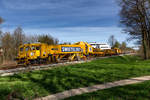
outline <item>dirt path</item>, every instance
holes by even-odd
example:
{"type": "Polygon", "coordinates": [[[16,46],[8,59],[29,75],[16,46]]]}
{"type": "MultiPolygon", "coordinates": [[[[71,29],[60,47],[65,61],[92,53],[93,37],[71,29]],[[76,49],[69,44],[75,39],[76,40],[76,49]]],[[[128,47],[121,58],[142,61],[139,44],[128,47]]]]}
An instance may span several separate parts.
{"type": "Polygon", "coordinates": [[[73,96],[82,94],[87,93],[94,92],[94,91],[106,89],[114,87],[127,85],[132,84],[139,83],[150,80],[150,76],[142,76],[144,77],[140,77],[128,79],[118,81],[106,83],[105,84],[101,84],[88,87],[83,88],[73,89],[59,93],[55,94],[40,98],[34,99],[35,100],[58,100],[66,98],[73,96]]]}

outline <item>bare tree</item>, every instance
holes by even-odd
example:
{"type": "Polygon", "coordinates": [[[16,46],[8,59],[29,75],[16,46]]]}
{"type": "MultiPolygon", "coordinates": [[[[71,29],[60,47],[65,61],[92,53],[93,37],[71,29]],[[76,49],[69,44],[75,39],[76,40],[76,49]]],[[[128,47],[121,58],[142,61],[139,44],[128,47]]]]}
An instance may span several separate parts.
{"type": "Polygon", "coordinates": [[[115,37],[113,36],[115,35],[111,35],[108,40],[109,45],[112,47],[113,47],[116,41],[115,37]]]}
{"type": "Polygon", "coordinates": [[[38,42],[45,43],[50,44],[48,45],[54,44],[58,44],[58,39],[51,37],[53,36],[47,35],[42,35],[38,36],[38,42]]]}
{"type": "Polygon", "coordinates": [[[142,42],[140,42],[143,48],[144,54],[144,59],[148,59],[150,56],[149,54],[150,50],[150,1],[148,0],[118,0],[121,2],[119,3],[121,7],[120,15],[121,17],[121,22],[124,27],[124,32],[130,35],[131,37],[131,39],[136,39],[142,42]]]}
{"type": "MultiPolygon", "coordinates": [[[[4,21],[1,16],[0,18],[0,23],[1,25],[4,21]]],[[[2,30],[0,30],[0,38],[2,34],[2,30]]]]}
{"type": "Polygon", "coordinates": [[[121,50],[124,50],[128,47],[127,46],[126,42],[122,42],[122,44],[120,46],[121,50]]]}
{"type": "Polygon", "coordinates": [[[0,18],[0,23],[1,25],[4,21],[1,16],[0,18]]]}
{"type": "Polygon", "coordinates": [[[16,28],[16,29],[13,33],[12,35],[10,32],[6,32],[3,34],[2,35],[1,41],[3,52],[3,61],[6,60],[6,61],[11,60],[13,60],[16,56],[18,52],[18,47],[22,44],[24,43],[25,37],[25,36],[21,27],[20,27],[16,28]]]}
{"type": "Polygon", "coordinates": [[[31,35],[27,35],[29,36],[26,36],[25,42],[28,43],[33,43],[38,42],[38,35],[33,35],[35,36],[31,35]]]}
{"type": "MultiPolygon", "coordinates": [[[[4,62],[3,61],[3,55],[2,57],[3,54],[1,46],[0,49],[1,47],[0,56],[0,63],[4,62]]],[[[2,43],[1,44],[2,34],[2,30],[0,28],[0,47],[2,43]]],[[[3,17],[0,17],[0,25],[5,21],[1,18],[3,17]]]]}
{"type": "Polygon", "coordinates": [[[10,33],[11,32],[7,32],[3,34],[1,42],[2,42],[3,54],[3,60],[12,60],[13,59],[13,55],[12,50],[13,52],[14,48],[12,44],[14,42],[12,37],[10,33]]]}
{"type": "Polygon", "coordinates": [[[113,44],[112,48],[120,48],[120,43],[116,40],[114,46],[113,44]]]}
{"type": "Polygon", "coordinates": [[[12,35],[13,41],[13,43],[12,43],[14,47],[14,55],[17,55],[18,47],[25,42],[25,33],[24,35],[23,31],[21,27],[17,27],[12,35]]]}

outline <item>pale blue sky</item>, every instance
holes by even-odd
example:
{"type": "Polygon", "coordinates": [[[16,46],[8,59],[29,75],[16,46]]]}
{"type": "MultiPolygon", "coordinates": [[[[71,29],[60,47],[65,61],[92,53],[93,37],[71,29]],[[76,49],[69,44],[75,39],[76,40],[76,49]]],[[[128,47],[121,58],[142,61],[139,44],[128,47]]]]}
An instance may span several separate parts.
{"type": "MultiPolygon", "coordinates": [[[[1,26],[4,31],[10,31],[14,30],[17,26],[21,26],[24,30],[24,31],[27,35],[40,34],[50,34],[54,37],[58,38],[61,42],[75,42],[80,41],[95,42],[99,42],[103,43],[107,42],[109,36],[111,35],[115,35],[116,39],[120,41],[121,42],[126,40],[127,35],[123,34],[122,31],[121,27],[119,27],[119,8],[115,1],[117,0],[0,0],[0,16],[1,16],[5,19],[5,23],[1,26]]],[[[130,45],[132,45],[131,42],[130,45]]]]}

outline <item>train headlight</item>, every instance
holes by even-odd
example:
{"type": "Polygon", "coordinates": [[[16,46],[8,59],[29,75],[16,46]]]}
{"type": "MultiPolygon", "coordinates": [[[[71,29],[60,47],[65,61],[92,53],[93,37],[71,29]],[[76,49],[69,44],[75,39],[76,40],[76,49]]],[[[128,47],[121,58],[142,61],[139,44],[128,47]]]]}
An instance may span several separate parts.
{"type": "Polygon", "coordinates": [[[29,54],[32,56],[35,54],[32,52],[29,54]]]}

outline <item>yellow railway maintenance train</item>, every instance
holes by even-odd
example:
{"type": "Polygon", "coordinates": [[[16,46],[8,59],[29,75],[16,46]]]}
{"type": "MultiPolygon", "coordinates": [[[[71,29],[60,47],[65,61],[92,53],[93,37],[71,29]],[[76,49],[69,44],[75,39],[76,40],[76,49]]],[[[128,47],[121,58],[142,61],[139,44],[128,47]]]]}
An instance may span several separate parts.
{"type": "Polygon", "coordinates": [[[18,56],[16,58],[17,63],[20,64],[26,65],[35,64],[46,64],[55,62],[59,62],[67,60],[67,61],[80,60],[85,60],[91,57],[101,56],[110,55],[116,55],[121,53],[121,50],[117,48],[113,49],[101,50],[97,48],[91,47],[93,46],[85,42],[77,42],[77,43],[69,45],[49,45],[42,43],[31,43],[22,45],[19,47],[18,56]]]}

